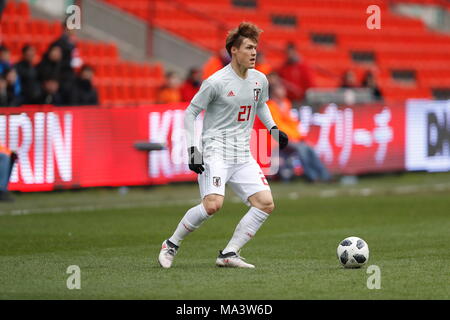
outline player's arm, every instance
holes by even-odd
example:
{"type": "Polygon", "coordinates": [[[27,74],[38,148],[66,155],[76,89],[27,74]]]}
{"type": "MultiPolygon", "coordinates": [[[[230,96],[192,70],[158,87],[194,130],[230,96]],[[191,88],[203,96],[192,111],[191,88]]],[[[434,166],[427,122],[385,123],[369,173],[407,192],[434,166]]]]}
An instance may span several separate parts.
{"type": "Polygon", "coordinates": [[[273,119],[269,108],[266,103],[268,99],[268,82],[265,78],[265,83],[263,87],[261,100],[258,105],[257,112],[258,117],[265,126],[269,131],[270,133],[279,144],[280,149],[284,149],[288,144],[288,138],[287,134],[282,131],[278,129],[273,119]]]}
{"type": "Polygon", "coordinates": [[[204,80],[200,89],[194,97],[185,112],[184,123],[185,133],[188,150],[188,162],[190,170],[194,171],[195,173],[200,174],[204,171],[202,154],[197,147],[195,129],[195,120],[202,110],[206,109],[209,104],[215,97],[215,90],[211,83],[207,80],[204,80]]]}
{"type": "Polygon", "coordinates": [[[195,136],[196,138],[195,129],[195,123],[197,116],[201,113],[202,109],[192,104],[190,104],[186,110],[184,120],[184,125],[186,136],[186,140],[188,148],[188,159],[189,169],[196,173],[201,174],[204,170],[203,164],[203,159],[201,154],[196,145],[195,136]]]}

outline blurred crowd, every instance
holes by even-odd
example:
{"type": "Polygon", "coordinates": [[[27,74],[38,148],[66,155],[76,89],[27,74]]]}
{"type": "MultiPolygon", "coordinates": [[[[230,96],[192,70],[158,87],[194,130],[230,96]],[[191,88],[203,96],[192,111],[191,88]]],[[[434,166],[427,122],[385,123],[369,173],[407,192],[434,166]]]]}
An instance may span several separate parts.
{"type": "Polygon", "coordinates": [[[58,106],[83,105],[98,105],[98,93],[92,82],[95,69],[88,65],[83,65],[77,53],[74,32],[65,28],[65,24],[63,24],[64,33],[60,37],[50,44],[47,50],[42,57],[37,57],[35,48],[31,45],[25,45],[22,49],[21,59],[16,64],[12,64],[10,51],[6,45],[0,45],[0,106],[7,107],[34,104],[49,104],[58,106]],[[36,65],[35,60],[39,60],[36,65]]]}
{"type": "Polygon", "coordinates": [[[344,89],[348,89],[367,88],[371,90],[373,101],[379,101],[383,99],[382,94],[377,84],[375,76],[371,70],[367,70],[363,77],[363,78],[360,84],[357,82],[355,73],[350,69],[343,74],[340,87],[344,89]]]}
{"type": "MultiPolygon", "coordinates": [[[[11,63],[10,50],[4,44],[0,44],[0,107],[36,104],[49,104],[58,106],[85,105],[99,105],[99,100],[97,91],[93,84],[94,68],[88,65],[83,65],[76,46],[74,31],[66,29],[64,24],[64,33],[52,43],[41,57],[37,57],[36,50],[32,45],[25,45],[22,49],[22,55],[20,61],[15,64],[11,63]]],[[[279,79],[278,84],[284,87],[288,99],[296,106],[305,103],[307,89],[315,88],[314,69],[302,57],[293,43],[288,43],[285,49],[285,60],[281,67],[275,69],[266,61],[262,52],[257,53],[257,69],[270,77],[279,79]]],[[[224,48],[207,61],[203,67],[191,67],[184,79],[175,71],[168,71],[165,76],[165,80],[162,86],[158,88],[155,103],[173,103],[190,101],[201,86],[202,81],[229,63],[231,59],[224,48]]],[[[352,89],[361,88],[368,88],[372,90],[373,100],[381,100],[382,96],[377,84],[375,76],[371,71],[367,71],[361,83],[357,82],[355,74],[352,70],[348,70],[342,76],[340,83],[340,88],[352,89]]]]}
{"type": "MultiPolygon", "coordinates": [[[[315,76],[314,68],[305,60],[304,60],[296,47],[294,43],[287,43],[285,50],[285,62],[278,68],[274,68],[265,60],[263,52],[258,52],[257,58],[256,69],[264,73],[269,77],[273,76],[280,80],[278,84],[283,86],[286,92],[287,98],[296,106],[306,103],[306,94],[308,89],[315,88],[315,76]]],[[[184,80],[177,72],[172,71],[166,72],[165,83],[158,89],[157,96],[157,103],[169,103],[190,101],[200,87],[203,80],[230,63],[230,58],[226,50],[224,49],[212,56],[202,67],[194,67],[189,70],[184,80]]],[[[339,83],[339,88],[346,89],[354,89],[363,88],[370,89],[373,101],[377,101],[382,100],[382,94],[377,84],[375,74],[368,69],[360,83],[359,83],[353,70],[347,70],[341,76],[339,83]]],[[[336,77],[340,75],[330,75],[336,77]]]]}

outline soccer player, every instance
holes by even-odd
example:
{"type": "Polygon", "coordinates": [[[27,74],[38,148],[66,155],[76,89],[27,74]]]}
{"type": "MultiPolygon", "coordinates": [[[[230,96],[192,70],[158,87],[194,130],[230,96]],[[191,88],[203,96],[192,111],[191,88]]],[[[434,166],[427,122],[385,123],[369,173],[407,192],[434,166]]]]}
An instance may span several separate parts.
{"type": "Polygon", "coordinates": [[[220,210],[223,204],[225,192],[225,184],[229,184],[233,190],[250,208],[238,224],[231,239],[225,248],[219,252],[216,262],[217,267],[226,267],[254,268],[254,265],[245,262],[239,254],[240,249],[252,238],[274,209],[274,204],[270,188],[261,169],[250,153],[250,136],[256,114],[283,149],[288,143],[287,135],[276,127],[266,103],[268,99],[268,81],[265,75],[255,69],[256,53],[260,29],[253,24],[243,22],[235,29],[230,31],[226,40],[226,48],[231,57],[231,63],[215,73],[203,82],[199,91],[194,97],[186,110],[184,123],[188,148],[189,168],[198,174],[198,181],[202,200],[200,204],[188,210],[181,220],[172,236],[163,242],[158,261],[163,268],[170,268],[181,243],[186,236],[199,228],[202,223],[220,210]],[[196,146],[195,119],[202,110],[205,110],[200,147],[196,146]]]}

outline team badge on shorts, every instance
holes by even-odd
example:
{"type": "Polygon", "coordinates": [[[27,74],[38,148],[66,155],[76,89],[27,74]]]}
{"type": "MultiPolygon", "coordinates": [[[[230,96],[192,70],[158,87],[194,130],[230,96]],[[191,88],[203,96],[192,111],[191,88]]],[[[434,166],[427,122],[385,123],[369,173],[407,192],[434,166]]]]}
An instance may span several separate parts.
{"type": "Polygon", "coordinates": [[[213,177],[213,185],[216,187],[220,187],[221,183],[221,178],[219,177],[213,177]]]}
{"type": "Polygon", "coordinates": [[[256,88],[255,90],[254,88],[254,101],[258,101],[260,96],[261,90],[260,88],[256,88]]]}

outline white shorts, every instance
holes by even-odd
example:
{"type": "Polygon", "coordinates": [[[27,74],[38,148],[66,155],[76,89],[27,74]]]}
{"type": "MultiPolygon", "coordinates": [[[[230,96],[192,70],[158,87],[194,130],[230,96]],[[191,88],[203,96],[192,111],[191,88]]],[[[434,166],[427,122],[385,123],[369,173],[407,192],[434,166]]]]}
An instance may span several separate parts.
{"type": "Polygon", "coordinates": [[[218,194],[224,196],[225,194],[225,185],[228,184],[247,206],[251,206],[248,198],[259,191],[270,190],[269,184],[258,163],[253,159],[247,162],[235,164],[236,163],[227,163],[220,161],[216,161],[209,163],[205,161],[204,167],[205,171],[197,176],[200,189],[201,199],[210,194],[218,194]]]}

